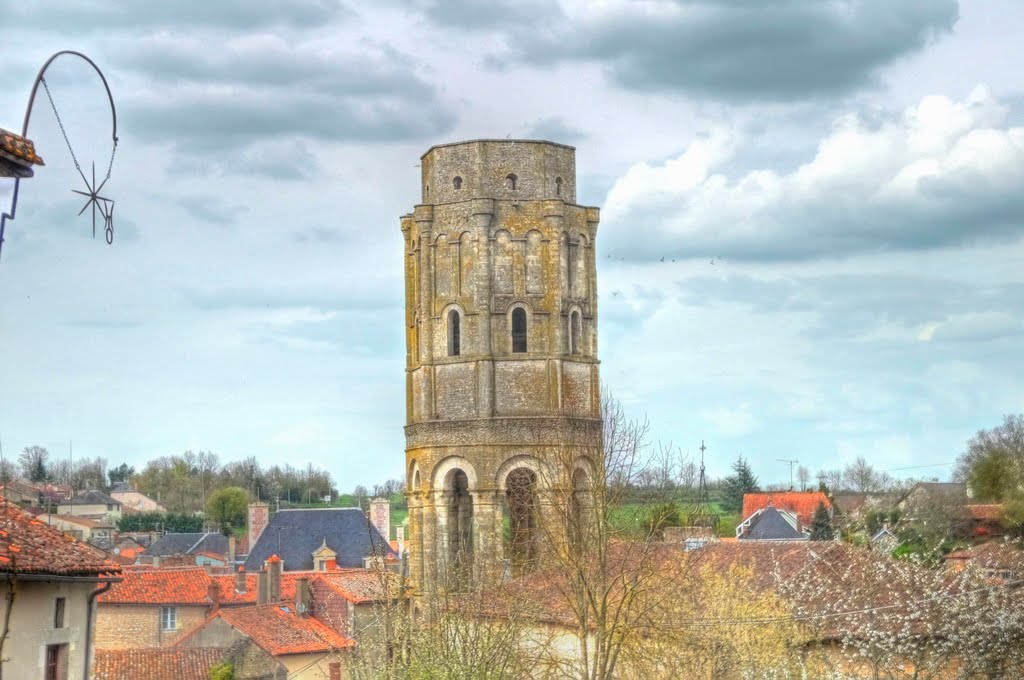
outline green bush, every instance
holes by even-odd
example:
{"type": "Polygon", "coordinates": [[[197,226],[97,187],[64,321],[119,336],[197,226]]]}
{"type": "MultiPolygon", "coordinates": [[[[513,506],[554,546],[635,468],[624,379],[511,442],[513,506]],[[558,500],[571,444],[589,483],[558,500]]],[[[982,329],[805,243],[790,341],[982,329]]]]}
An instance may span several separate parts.
{"type": "Polygon", "coordinates": [[[223,662],[212,667],[210,671],[210,680],[234,680],[235,676],[234,671],[233,664],[229,662],[223,662]]]}

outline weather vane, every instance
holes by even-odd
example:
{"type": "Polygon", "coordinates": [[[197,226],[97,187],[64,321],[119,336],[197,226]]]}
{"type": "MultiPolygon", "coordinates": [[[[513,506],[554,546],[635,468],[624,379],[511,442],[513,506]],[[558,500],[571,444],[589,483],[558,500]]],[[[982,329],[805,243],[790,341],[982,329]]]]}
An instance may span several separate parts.
{"type": "Polygon", "coordinates": [[[114,200],[99,194],[110,177],[118,142],[116,110],[111,92],[105,76],[96,64],[87,56],[77,51],[65,50],[51,55],[41,68],[34,82],[28,102],[21,134],[0,130],[0,177],[14,177],[15,181],[10,211],[0,215],[0,249],[3,244],[3,237],[6,221],[15,217],[21,178],[34,176],[32,165],[43,165],[43,160],[36,154],[33,142],[27,138],[28,127],[38,87],[42,84],[76,168],[85,186],[86,191],[72,189],[73,192],[87,197],[87,201],[78,214],[83,214],[87,208],[92,208],[93,237],[95,237],[97,210],[102,218],[106,242],[111,245],[114,234],[113,218],[114,200]],[[105,177],[97,184],[94,162],[92,166],[92,181],[87,178],[81,167],[45,78],[45,72],[52,62],[61,55],[78,56],[92,66],[99,76],[108,96],[112,117],[112,148],[105,177]]]}

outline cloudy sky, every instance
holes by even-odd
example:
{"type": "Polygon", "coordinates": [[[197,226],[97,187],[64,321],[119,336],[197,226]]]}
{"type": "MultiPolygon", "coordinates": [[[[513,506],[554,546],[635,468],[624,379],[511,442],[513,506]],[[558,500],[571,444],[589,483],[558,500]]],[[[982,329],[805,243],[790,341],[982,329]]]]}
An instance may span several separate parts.
{"type": "MultiPolygon", "coordinates": [[[[432,144],[481,137],[540,137],[577,146],[580,203],[603,207],[599,236],[600,350],[604,382],[633,415],[649,417],[655,437],[693,451],[706,439],[711,473],[720,474],[742,453],[765,482],[788,479],[787,458],[818,471],[864,455],[882,469],[944,478],[969,435],[1024,410],[1024,8],[1014,0],[834,0],[721,0],[543,3],[527,0],[388,0],[374,5],[330,0],[232,0],[175,2],[0,0],[6,27],[0,83],[0,126],[18,130],[35,71],[57,49],[82,49],[106,71],[117,105],[120,142],[105,194],[116,199],[114,246],[93,238],[89,211],[79,217],[81,183],[43,90],[28,131],[48,165],[23,184],[17,219],[9,222],[0,265],[0,441],[8,458],[32,443],[138,465],[156,455],[208,448],[227,460],[254,454],[266,462],[326,465],[342,489],[402,474],[405,381],[399,217],[418,200],[418,156],[432,144]]],[[[47,80],[82,168],[104,176],[110,153],[110,115],[103,87],[83,61],[56,61],[47,80]]],[[[0,179],[0,205],[8,206],[12,181],[0,179]]]]}

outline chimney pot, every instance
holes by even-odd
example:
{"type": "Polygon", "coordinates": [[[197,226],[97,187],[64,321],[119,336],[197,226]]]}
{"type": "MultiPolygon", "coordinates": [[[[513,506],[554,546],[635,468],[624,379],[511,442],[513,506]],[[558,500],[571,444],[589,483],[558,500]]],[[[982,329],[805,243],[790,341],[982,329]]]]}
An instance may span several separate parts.
{"type": "Polygon", "coordinates": [[[296,613],[301,617],[308,617],[312,603],[312,598],[309,579],[305,578],[301,578],[295,580],[295,605],[296,613]]]}

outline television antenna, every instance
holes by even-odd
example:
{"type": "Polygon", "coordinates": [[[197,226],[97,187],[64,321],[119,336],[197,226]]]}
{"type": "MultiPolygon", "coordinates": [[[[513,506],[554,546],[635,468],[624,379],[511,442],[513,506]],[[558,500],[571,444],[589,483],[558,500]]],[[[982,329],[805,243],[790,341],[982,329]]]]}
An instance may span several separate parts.
{"type": "Polygon", "coordinates": [[[790,468],[791,483],[790,484],[790,490],[794,490],[794,470],[799,461],[795,459],[777,459],[778,462],[783,462],[788,464],[790,468]]]}

